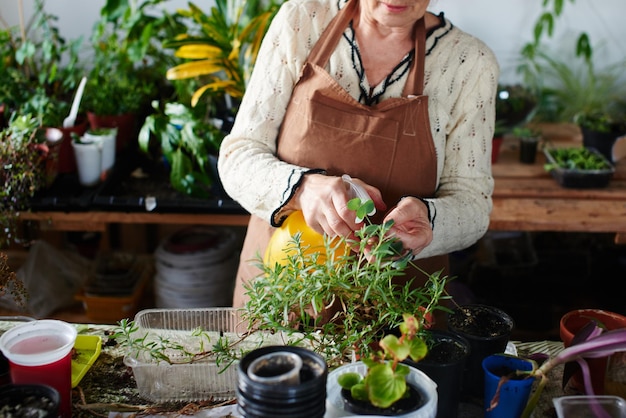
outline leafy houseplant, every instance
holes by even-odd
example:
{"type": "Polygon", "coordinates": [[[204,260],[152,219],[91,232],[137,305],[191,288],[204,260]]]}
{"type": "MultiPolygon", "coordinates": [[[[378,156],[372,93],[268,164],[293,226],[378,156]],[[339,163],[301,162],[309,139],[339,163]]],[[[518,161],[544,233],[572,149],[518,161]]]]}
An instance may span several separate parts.
{"type": "Polygon", "coordinates": [[[380,350],[375,351],[368,357],[361,359],[367,367],[367,372],[365,376],[351,371],[338,376],[338,382],[342,389],[349,391],[352,399],[363,402],[367,402],[378,408],[388,408],[395,403],[409,394],[406,378],[409,372],[409,366],[401,363],[408,358],[417,363],[425,357],[428,351],[426,341],[419,337],[420,323],[414,316],[405,314],[399,328],[401,334],[399,338],[394,334],[387,335],[379,341],[380,350]]]}
{"type": "Polygon", "coordinates": [[[229,100],[226,96],[238,99],[242,97],[264,35],[280,3],[273,0],[268,2],[259,1],[225,0],[217,0],[210,14],[206,14],[193,3],[189,3],[189,10],[179,12],[192,19],[197,25],[199,32],[190,31],[165,42],[165,47],[176,48],[176,56],[189,61],[174,66],[167,71],[167,79],[172,80],[180,80],[199,77],[207,83],[195,91],[191,99],[191,105],[195,106],[203,95],[208,92],[219,101],[229,100]]]}
{"type": "MultiPolygon", "coordinates": [[[[0,103],[5,105],[7,114],[14,112],[29,114],[37,118],[42,126],[61,127],[63,118],[67,115],[72,94],[83,72],[78,57],[82,39],[68,41],[60,35],[59,29],[55,25],[57,17],[45,12],[44,0],[35,0],[32,20],[28,22],[21,21],[17,28],[5,27],[0,28],[0,103]]],[[[22,2],[18,3],[23,17],[22,2]]],[[[0,18],[0,23],[5,22],[0,18]]]]}
{"type": "MultiPolygon", "coordinates": [[[[259,261],[263,274],[245,284],[249,300],[244,307],[245,317],[252,328],[284,333],[289,336],[300,336],[304,343],[323,356],[331,367],[349,361],[356,352],[362,357],[368,357],[382,334],[398,329],[405,313],[412,313],[423,327],[434,310],[446,310],[439,302],[448,297],[445,293],[446,276],[442,277],[439,273],[428,276],[428,282],[422,287],[411,290],[410,283],[402,286],[393,280],[404,275],[404,271],[410,263],[410,256],[402,251],[401,242],[387,235],[392,222],[377,225],[366,222],[364,227],[355,232],[356,239],[325,239],[322,247],[314,250],[302,240],[303,233],[297,232],[284,249],[283,262],[267,263],[259,261]]],[[[361,219],[374,207],[371,199],[363,203],[356,197],[349,202],[349,207],[361,219]]]]}
{"type": "Polygon", "coordinates": [[[206,106],[198,106],[191,108],[181,103],[166,103],[162,106],[156,101],[152,102],[155,112],[147,116],[140,130],[138,139],[140,150],[155,159],[161,154],[169,164],[170,182],[175,189],[183,193],[197,197],[208,197],[210,193],[210,187],[217,179],[212,177],[210,166],[213,162],[212,157],[216,159],[217,152],[224,134],[208,116],[204,110],[206,106]]]}

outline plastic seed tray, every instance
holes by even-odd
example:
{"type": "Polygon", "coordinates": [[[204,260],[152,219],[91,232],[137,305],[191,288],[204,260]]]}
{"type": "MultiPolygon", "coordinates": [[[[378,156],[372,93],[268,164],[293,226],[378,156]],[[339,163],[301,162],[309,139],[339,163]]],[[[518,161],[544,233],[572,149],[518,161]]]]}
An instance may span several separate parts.
{"type": "MultiPolygon", "coordinates": [[[[218,364],[215,357],[211,356],[189,363],[181,350],[172,350],[168,349],[164,352],[177,364],[155,359],[148,350],[138,351],[130,350],[125,356],[124,361],[126,365],[132,368],[137,384],[139,394],[144,398],[155,402],[176,401],[228,400],[236,397],[237,371],[237,361],[228,367],[223,363],[218,364]]],[[[203,308],[201,309],[149,309],[138,312],[134,319],[137,330],[132,337],[141,338],[146,337],[146,341],[161,341],[165,338],[168,342],[179,344],[193,354],[210,350],[215,343],[238,342],[248,326],[242,322],[240,311],[233,308],[203,308]],[[202,328],[204,337],[194,336],[193,331],[202,328]]],[[[274,335],[257,333],[254,337],[250,337],[236,345],[236,350],[248,351],[264,345],[281,344],[274,335]]]]}

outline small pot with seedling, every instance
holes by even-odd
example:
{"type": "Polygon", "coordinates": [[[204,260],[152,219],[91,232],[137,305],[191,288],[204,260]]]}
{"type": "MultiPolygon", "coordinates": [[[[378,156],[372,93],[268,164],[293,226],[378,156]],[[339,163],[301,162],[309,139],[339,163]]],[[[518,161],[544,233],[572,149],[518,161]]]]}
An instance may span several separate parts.
{"type": "Polygon", "coordinates": [[[519,140],[520,152],[519,158],[521,163],[528,164],[534,164],[541,136],[539,132],[529,126],[525,125],[515,127],[512,132],[512,135],[519,140]]]}
{"type": "Polygon", "coordinates": [[[435,417],[437,412],[437,394],[436,385],[424,372],[403,362],[409,358],[414,362],[418,362],[426,356],[428,349],[426,341],[420,334],[420,321],[412,315],[405,314],[403,322],[399,325],[400,335],[387,334],[379,341],[377,349],[367,357],[363,357],[361,361],[341,366],[329,374],[328,394],[329,412],[330,416],[343,416],[346,412],[361,415],[372,415],[414,417],[435,417]]]}

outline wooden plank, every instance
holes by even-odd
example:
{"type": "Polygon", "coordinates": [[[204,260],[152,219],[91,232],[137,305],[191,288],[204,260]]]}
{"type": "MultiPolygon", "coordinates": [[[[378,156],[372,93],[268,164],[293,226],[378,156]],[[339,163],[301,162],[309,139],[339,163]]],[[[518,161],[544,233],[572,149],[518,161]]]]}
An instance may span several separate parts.
{"type": "Polygon", "coordinates": [[[543,199],[527,198],[508,198],[506,199],[495,199],[492,213],[490,219],[490,229],[499,230],[595,232],[605,232],[626,233],[626,201],[606,200],[543,199]]]}
{"type": "Polygon", "coordinates": [[[626,180],[612,180],[607,187],[596,189],[579,189],[565,188],[561,186],[552,178],[538,179],[516,178],[496,178],[493,196],[494,199],[507,198],[517,198],[530,197],[546,199],[594,200],[609,200],[626,201],[626,180]]]}
{"type": "Polygon", "coordinates": [[[184,214],[139,213],[127,212],[123,213],[117,212],[107,212],[89,211],[87,212],[24,212],[20,213],[20,219],[25,220],[35,220],[49,225],[56,224],[68,228],[72,228],[71,224],[86,226],[90,224],[106,223],[137,224],[145,223],[150,224],[199,224],[233,226],[246,226],[250,216],[246,214],[184,214]]]}

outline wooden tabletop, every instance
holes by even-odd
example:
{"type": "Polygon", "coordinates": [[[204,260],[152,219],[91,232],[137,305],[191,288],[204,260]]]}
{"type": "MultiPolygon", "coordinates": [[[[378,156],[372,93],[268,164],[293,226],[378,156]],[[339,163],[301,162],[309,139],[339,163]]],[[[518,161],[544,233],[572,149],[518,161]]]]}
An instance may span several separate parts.
{"type": "MultiPolygon", "coordinates": [[[[616,172],[607,187],[596,189],[574,189],[561,187],[543,167],[545,158],[539,149],[535,164],[523,164],[519,162],[519,149],[517,141],[512,138],[505,138],[497,161],[492,166],[495,184],[490,230],[598,232],[616,233],[616,241],[626,243],[626,158],[621,159],[616,165],[616,172]]],[[[194,224],[246,226],[249,218],[248,214],[202,213],[183,213],[120,212],[95,210],[79,212],[23,212],[20,219],[39,221],[43,228],[61,230],[85,230],[104,231],[109,223],[194,224]]],[[[551,146],[572,146],[581,145],[581,139],[576,130],[568,126],[560,127],[545,135],[551,146]]]]}
{"type": "MultiPolygon", "coordinates": [[[[562,187],[543,167],[546,161],[543,152],[539,150],[534,164],[523,164],[519,162],[519,150],[517,142],[511,138],[505,138],[497,161],[493,165],[492,170],[495,181],[490,229],[500,230],[549,231],[593,232],[614,232],[622,235],[626,234],[626,160],[619,160],[616,165],[616,172],[607,187],[594,189],[575,189],[562,187]]],[[[576,141],[561,141],[550,145],[555,146],[581,145],[576,141]]]]}

